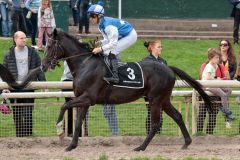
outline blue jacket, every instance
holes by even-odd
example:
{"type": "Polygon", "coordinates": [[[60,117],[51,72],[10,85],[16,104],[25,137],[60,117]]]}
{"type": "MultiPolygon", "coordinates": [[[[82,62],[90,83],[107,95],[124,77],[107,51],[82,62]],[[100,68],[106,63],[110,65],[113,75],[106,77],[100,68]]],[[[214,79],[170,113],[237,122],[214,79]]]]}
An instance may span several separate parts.
{"type": "Polygon", "coordinates": [[[105,33],[106,35],[105,30],[106,27],[111,25],[116,27],[118,30],[118,39],[120,39],[126,36],[133,30],[133,26],[129,23],[123,20],[118,19],[109,17],[103,17],[100,22],[99,24],[99,28],[100,32],[104,33],[104,35],[105,33]]]}

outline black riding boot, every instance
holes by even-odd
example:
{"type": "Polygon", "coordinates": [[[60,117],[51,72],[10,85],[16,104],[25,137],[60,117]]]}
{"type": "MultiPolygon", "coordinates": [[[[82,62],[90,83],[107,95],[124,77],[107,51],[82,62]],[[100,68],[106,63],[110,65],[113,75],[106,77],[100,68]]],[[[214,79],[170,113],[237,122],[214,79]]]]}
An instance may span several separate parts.
{"type": "Polygon", "coordinates": [[[112,67],[112,71],[113,73],[112,77],[104,77],[103,79],[108,82],[113,83],[119,83],[118,70],[118,60],[115,55],[110,53],[108,57],[109,57],[112,67]]]}

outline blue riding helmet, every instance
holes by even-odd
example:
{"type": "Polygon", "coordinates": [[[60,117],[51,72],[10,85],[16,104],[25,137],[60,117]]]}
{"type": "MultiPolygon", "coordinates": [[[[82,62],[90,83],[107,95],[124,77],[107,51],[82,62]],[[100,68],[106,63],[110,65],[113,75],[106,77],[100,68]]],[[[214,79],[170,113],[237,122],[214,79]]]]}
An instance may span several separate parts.
{"type": "Polygon", "coordinates": [[[101,5],[95,4],[96,5],[91,5],[88,10],[87,12],[90,14],[98,14],[96,15],[100,14],[104,15],[104,9],[101,5]]]}

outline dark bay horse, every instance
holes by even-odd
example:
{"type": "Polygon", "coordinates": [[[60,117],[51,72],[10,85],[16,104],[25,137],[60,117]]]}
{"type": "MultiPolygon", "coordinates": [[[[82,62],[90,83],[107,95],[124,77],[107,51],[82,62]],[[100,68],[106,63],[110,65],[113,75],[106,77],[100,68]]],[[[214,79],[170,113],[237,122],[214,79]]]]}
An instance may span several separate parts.
{"type": "Polygon", "coordinates": [[[144,96],[148,97],[151,108],[151,129],[142,145],[134,149],[136,151],[145,150],[159,128],[160,111],[160,107],[178,124],[185,139],[185,143],[181,148],[186,149],[191,142],[191,138],[186,128],[181,115],[173,106],[170,101],[171,94],[175,83],[176,78],[175,74],[185,81],[191,86],[198,91],[210,108],[211,108],[211,102],[207,94],[203,90],[201,85],[195,80],[181,70],[175,67],[169,67],[154,62],[144,61],[140,61],[139,63],[142,68],[144,76],[144,88],[140,89],[120,88],[109,85],[103,80],[103,78],[107,71],[105,64],[99,55],[93,55],[85,43],[80,43],[78,40],[64,32],[55,29],[52,34],[49,40],[45,51],[45,55],[42,61],[42,67],[45,72],[49,68],[54,69],[58,61],[63,58],[65,58],[74,77],[73,88],[76,98],[64,104],[61,108],[60,114],[57,122],[57,126],[61,125],[65,111],[70,108],[79,106],[80,110],[77,120],[74,135],[71,144],[66,150],[70,151],[76,147],[78,143],[78,137],[81,125],[89,106],[97,104],[104,104],[106,100],[106,95],[109,95],[108,100],[108,104],[119,104],[134,101],[144,96]],[[109,90],[111,90],[111,94],[108,94],[109,90]]]}
{"type": "Polygon", "coordinates": [[[63,133],[63,130],[61,126],[63,122],[63,117],[66,110],[73,107],[79,107],[74,135],[71,144],[66,148],[67,152],[77,147],[78,141],[78,136],[82,125],[82,121],[85,117],[86,113],[91,105],[100,104],[104,104],[107,97],[107,104],[120,104],[134,101],[144,96],[148,97],[151,108],[151,130],[142,144],[138,147],[134,149],[136,151],[145,150],[148,145],[160,127],[160,108],[176,122],[180,128],[185,140],[185,142],[181,149],[186,149],[192,142],[191,138],[187,130],[181,115],[173,106],[170,101],[171,94],[176,80],[176,75],[185,81],[191,86],[198,91],[198,92],[203,98],[210,110],[211,108],[211,101],[208,95],[204,91],[199,83],[188,75],[183,71],[175,67],[169,67],[155,62],[145,61],[140,61],[139,63],[142,68],[144,76],[144,88],[139,89],[123,88],[115,87],[108,84],[103,79],[107,71],[107,68],[100,55],[93,55],[90,51],[88,45],[85,43],[81,43],[76,39],[70,35],[59,30],[55,29],[49,39],[45,50],[45,54],[42,61],[42,67],[43,71],[47,71],[49,68],[54,69],[59,60],[66,60],[74,78],[73,83],[73,88],[76,98],[70,101],[65,103],[62,107],[56,124],[59,135],[63,133]]]}

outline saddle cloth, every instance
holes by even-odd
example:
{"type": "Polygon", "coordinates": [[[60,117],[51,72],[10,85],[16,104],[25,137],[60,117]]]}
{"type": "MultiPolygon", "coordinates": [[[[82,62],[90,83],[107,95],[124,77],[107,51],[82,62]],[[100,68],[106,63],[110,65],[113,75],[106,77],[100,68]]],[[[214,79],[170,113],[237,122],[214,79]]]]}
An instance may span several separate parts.
{"type": "Polygon", "coordinates": [[[124,63],[120,62],[119,64],[118,71],[119,78],[120,80],[118,84],[114,84],[113,86],[119,87],[130,88],[139,89],[144,87],[144,82],[142,69],[140,65],[136,62],[132,62],[124,63]]]}

